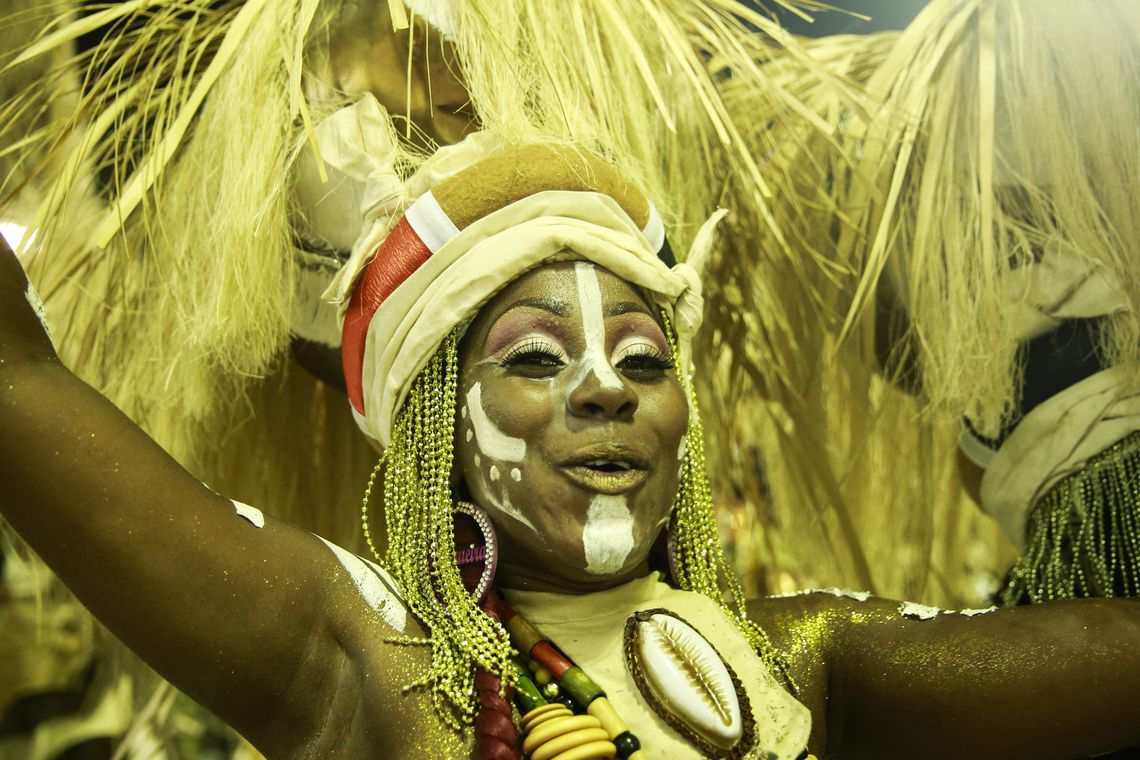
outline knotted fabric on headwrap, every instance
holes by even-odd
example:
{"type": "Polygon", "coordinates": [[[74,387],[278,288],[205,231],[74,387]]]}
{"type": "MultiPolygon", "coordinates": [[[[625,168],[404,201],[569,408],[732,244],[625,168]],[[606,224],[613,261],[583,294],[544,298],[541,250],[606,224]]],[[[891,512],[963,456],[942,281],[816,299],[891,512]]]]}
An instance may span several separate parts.
{"type": "MultiPolygon", "coordinates": [[[[342,354],[347,388],[356,419],[366,434],[387,446],[396,415],[412,382],[450,331],[461,324],[501,288],[530,269],[552,260],[583,259],[596,263],[641,289],[675,321],[684,363],[690,341],[700,322],[702,308],[700,276],[689,264],[674,264],[660,217],[645,196],[602,160],[565,145],[533,144],[503,148],[435,184],[406,210],[370,257],[356,255],[336,285],[343,309],[342,354]]],[[[700,249],[711,245],[712,228],[725,212],[716,213],[695,238],[700,249]]],[[[704,255],[696,249],[689,256],[699,261],[704,255]]],[[[375,241],[375,228],[363,235],[375,241]]]]}

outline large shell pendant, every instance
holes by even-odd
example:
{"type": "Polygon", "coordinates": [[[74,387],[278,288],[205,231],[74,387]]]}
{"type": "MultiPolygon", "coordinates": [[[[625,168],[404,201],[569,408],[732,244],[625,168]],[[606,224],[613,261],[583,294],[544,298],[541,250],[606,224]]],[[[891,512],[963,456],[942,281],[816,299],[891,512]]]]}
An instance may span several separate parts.
{"type": "Polygon", "coordinates": [[[748,698],[735,674],[712,645],[693,627],[673,612],[662,608],[637,612],[627,620],[625,631],[625,654],[628,667],[642,695],[663,720],[713,758],[734,758],[743,756],[752,748],[754,723],[748,698]]]}

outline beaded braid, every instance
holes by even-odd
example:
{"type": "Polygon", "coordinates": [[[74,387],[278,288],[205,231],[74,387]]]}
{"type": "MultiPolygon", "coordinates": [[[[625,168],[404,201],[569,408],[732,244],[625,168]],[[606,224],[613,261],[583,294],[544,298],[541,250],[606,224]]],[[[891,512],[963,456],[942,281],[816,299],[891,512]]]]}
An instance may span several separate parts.
{"type": "Polygon", "coordinates": [[[702,594],[717,602],[725,614],[730,617],[773,674],[782,679],[794,694],[799,691],[783,654],[778,651],[764,631],[752,620],[747,617],[746,600],[738,578],[728,559],[717,530],[712,494],[706,467],[703,429],[687,358],[680,355],[674,330],[668,317],[662,313],[662,320],[673,355],[678,358],[679,377],[689,403],[689,418],[686,449],[674,505],[673,526],[675,581],[681,589],[702,594]],[[721,587],[727,586],[728,599],[721,587]]]}
{"type": "Polygon", "coordinates": [[[396,419],[392,439],[384,457],[384,508],[388,534],[388,550],[381,562],[394,579],[407,605],[428,630],[427,638],[395,637],[393,642],[431,645],[432,661],[427,673],[404,688],[429,687],[435,708],[445,722],[456,728],[472,725],[479,705],[473,677],[476,669],[507,684],[512,650],[505,629],[480,610],[463,585],[454,551],[453,508],[449,482],[452,465],[458,365],[458,331],[452,332],[416,379],[396,419]]]}
{"type": "MultiPolygon", "coordinates": [[[[484,667],[477,667],[474,678],[474,684],[479,704],[479,711],[475,719],[477,757],[481,760],[522,760],[522,751],[518,730],[515,725],[511,702],[514,697],[514,687],[504,683],[503,679],[489,672],[484,667]]],[[[490,602],[490,593],[480,606],[482,611],[498,624],[502,625],[501,618],[490,602]]]]}
{"type": "MultiPolygon", "coordinates": [[[[452,467],[458,362],[458,331],[453,331],[417,378],[396,420],[391,443],[372,475],[384,472],[384,505],[388,531],[388,554],[380,558],[373,544],[365,513],[363,521],[368,545],[395,579],[409,608],[429,630],[428,638],[396,637],[393,641],[432,646],[432,664],[426,674],[405,688],[429,687],[437,713],[454,728],[473,724],[490,684],[498,682],[500,692],[514,683],[509,661],[513,653],[505,628],[477,606],[463,586],[453,548],[452,502],[449,481],[452,467]],[[478,671],[480,682],[478,692],[474,680],[478,671]]],[[[793,691],[798,691],[784,659],[761,628],[747,617],[743,592],[719,538],[705,462],[703,430],[690,373],[681,372],[681,383],[689,402],[688,442],[674,506],[674,534],[676,581],[680,588],[711,597],[738,627],[772,673],[782,678],[793,691]],[[727,585],[728,599],[720,583],[727,585]]],[[[669,318],[661,316],[674,356],[678,356],[676,337],[669,318]]],[[[371,480],[363,501],[365,511],[372,485],[371,480]]]]}

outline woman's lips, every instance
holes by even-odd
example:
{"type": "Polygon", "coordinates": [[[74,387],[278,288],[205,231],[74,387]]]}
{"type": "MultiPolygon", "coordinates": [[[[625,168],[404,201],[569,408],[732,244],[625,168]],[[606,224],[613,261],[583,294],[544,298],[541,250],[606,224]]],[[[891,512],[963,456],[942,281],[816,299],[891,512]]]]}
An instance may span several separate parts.
{"type": "Polygon", "coordinates": [[[560,470],[573,482],[580,487],[599,494],[618,495],[630,492],[640,486],[648,476],[648,472],[643,469],[625,469],[605,470],[581,464],[575,465],[563,465],[560,470]]]}
{"type": "Polygon", "coordinates": [[[605,441],[580,447],[561,462],[560,469],[575,485],[594,493],[616,495],[627,493],[642,485],[649,475],[649,458],[639,449],[624,443],[605,441]]]}

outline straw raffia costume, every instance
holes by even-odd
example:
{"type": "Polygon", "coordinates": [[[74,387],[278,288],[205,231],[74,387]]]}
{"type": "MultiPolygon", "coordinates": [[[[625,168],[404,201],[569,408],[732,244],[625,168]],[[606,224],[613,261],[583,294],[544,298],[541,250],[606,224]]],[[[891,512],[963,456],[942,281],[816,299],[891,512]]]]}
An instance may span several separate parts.
{"type": "Polygon", "coordinates": [[[871,310],[878,316],[879,356],[895,379],[919,392],[928,419],[959,415],[962,454],[983,470],[979,501],[1021,554],[1003,593],[1006,602],[1140,594],[1140,411],[1136,370],[1140,349],[1137,179],[1140,141],[1134,128],[1140,109],[1140,88],[1131,73],[1140,65],[1140,10],[1135,3],[1101,0],[1085,3],[936,0],[905,30],[832,45],[864,79],[875,110],[871,121],[851,117],[843,138],[861,154],[846,182],[834,182],[836,204],[853,223],[841,229],[835,250],[837,264],[860,273],[844,315],[842,334],[852,341],[871,310]]]}
{"type": "MultiPolygon", "coordinates": [[[[369,448],[349,431],[341,396],[294,369],[251,383],[277,370],[289,344],[336,344],[335,311],[316,299],[342,264],[360,265],[408,206],[456,168],[430,149],[449,138],[414,93],[400,114],[359,93],[386,91],[371,81],[369,35],[388,35],[404,21],[404,6],[254,2],[127,4],[100,9],[18,46],[14,72],[25,72],[37,86],[9,105],[9,115],[33,114],[45,131],[10,167],[9,208],[38,233],[25,259],[59,326],[55,338],[72,367],[112,399],[204,480],[251,503],[279,505],[276,513],[349,546],[356,545],[344,507],[367,471],[369,448]],[[329,116],[346,118],[348,105],[370,128],[358,135],[378,162],[337,164],[337,146],[318,137],[329,116]],[[270,441],[293,437],[285,421],[309,431],[299,466],[266,457],[253,462],[232,452],[265,451],[270,441]],[[66,49],[80,34],[112,29],[79,63],[92,66],[80,85],[66,49]],[[366,199],[342,191],[363,178],[376,194],[366,199]],[[251,397],[254,419],[229,399],[251,397]]],[[[764,138],[748,141],[717,90],[718,71],[750,76],[761,93],[771,38],[796,47],[769,18],[729,2],[600,2],[561,8],[499,1],[413,5],[401,54],[419,62],[420,51],[441,70],[457,69],[470,102],[458,113],[505,145],[554,139],[600,153],[638,188],[622,235],[669,234],[678,249],[708,245],[697,229],[729,193],[740,196],[733,207],[776,231],[778,207],[768,208],[781,177],[762,177],[758,160],[764,138]],[[725,168],[737,177],[728,189],[725,168]]],[[[662,298],[684,356],[700,315],[699,283],[692,271],[639,263],[644,272],[603,256],[603,263],[662,298]]],[[[444,334],[399,334],[397,366],[405,385],[432,360],[444,334]]],[[[698,462],[687,485],[698,520],[678,532],[679,546],[714,537],[707,485],[698,462]]],[[[470,667],[433,670],[438,703],[470,719],[470,667]]],[[[716,574],[729,570],[722,556],[691,551],[681,584],[721,599],[716,574]]],[[[366,432],[384,444],[408,387],[379,396],[381,425],[366,432]]],[[[807,726],[797,719],[785,738],[760,736],[793,757],[802,749],[807,726]]],[[[797,107],[796,95],[775,84],[761,97],[769,114],[797,107]]],[[[392,568],[413,610],[430,615],[411,578],[392,568]]],[[[759,630],[742,623],[750,647],[764,643],[759,630]]],[[[478,297],[484,299],[508,277],[500,271],[478,297]]],[[[388,521],[389,541],[401,541],[401,526],[388,521]]],[[[502,672],[502,644],[496,656],[482,660],[502,672]]],[[[442,653],[456,643],[432,634],[442,653]]]]}

